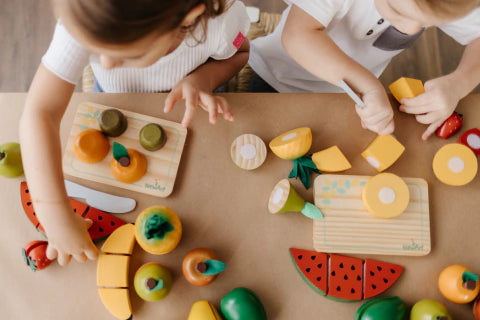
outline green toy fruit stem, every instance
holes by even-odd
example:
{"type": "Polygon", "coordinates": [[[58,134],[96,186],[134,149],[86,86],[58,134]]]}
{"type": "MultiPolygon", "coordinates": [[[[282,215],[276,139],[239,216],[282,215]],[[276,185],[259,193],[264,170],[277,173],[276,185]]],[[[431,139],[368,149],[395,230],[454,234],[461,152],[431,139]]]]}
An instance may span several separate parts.
{"type": "Polygon", "coordinates": [[[145,222],[144,230],[144,234],[146,239],[153,239],[151,238],[159,239],[163,239],[167,233],[174,230],[174,228],[170,222],[165,217],[157,215],[149,216],[145,222]]]}
{"type": "Polygon", "coordinates": [[[310,156],[303,156],[293,160],[294,164],[292,169],[288,177],[291,178],[299,178],[302,182],[306,189],[309,189],[311,184],[311,176],[310,178],[312,172],[321,173],[317,168],[314,162],[312,161],[310,156]]]}
{"type": "Polygon", "coordinates": [[[164,288],[164,281],[161,279],[155,279],[156,283],[157,282],[155,286],[154,287],[150,289],[149,287],[149,290],[150,292],[154,292],[160,290],[164,288]]]}
{"type": "Polygon", "coordinates": [[[6,155],[5,152],[3,152],[0,148],[0,161],[4,159],[6,155]]]}
{"type": "Polygon", "coordinates": [[[206,269],[202,274],[207,276],[214,275],[221,273],[226,267],[227,265],[224,263],[218,260],[217,260],[209,259],[211,260],[207,260],[203,261],[207,267],[206,269]]]}
{"type": "Polygon", "coordinates": [[[302,208],[301,213],[305,215],[307,217],[313,219],[319,219],[323,218],[323,215],[319,208],[312,204],[313,203],[305,202],[303,209],[302,208]]]}
{"type": "Polygon", "coordinates": [[[113,145],[113,154],[114,158],[118,161],[120,161],[121,158],[126,157],[129,159],[130,159],[130,157],[126,148],[122,145],[120,143],[114,142],[113,145]]]}
{"type": "Polygon", "coordinates": [[[462,279],[464,287],[470,290],[474,290],[478,281],[479,281],[479,276],[467,270],[465,271],[464,271],[462,275],[462,279]],[[472,287],[469,286],[471,285],[472,287]]]}

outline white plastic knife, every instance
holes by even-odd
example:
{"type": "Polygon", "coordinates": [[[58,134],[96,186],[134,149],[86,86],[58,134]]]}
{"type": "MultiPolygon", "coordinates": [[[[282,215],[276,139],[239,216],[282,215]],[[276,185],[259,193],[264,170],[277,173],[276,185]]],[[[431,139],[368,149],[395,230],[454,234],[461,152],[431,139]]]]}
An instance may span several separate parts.
{"type": "Polygon", "coordinates": [[[124,213],[129,212],[135,209],[136,205],[136,201],[134,199],[116,196],[85,187],[67,180],[64,180],[67,193],[69,197],[85,199],[87,204],[97,209],[111,213],[124,213]]]}
{"type": "Polygon", "coordinates": [[[339,85],[360,108],[365,108],[365,104],[364,103],[360,98],[351,88],[343,79],[339,81],[339,85]]]}

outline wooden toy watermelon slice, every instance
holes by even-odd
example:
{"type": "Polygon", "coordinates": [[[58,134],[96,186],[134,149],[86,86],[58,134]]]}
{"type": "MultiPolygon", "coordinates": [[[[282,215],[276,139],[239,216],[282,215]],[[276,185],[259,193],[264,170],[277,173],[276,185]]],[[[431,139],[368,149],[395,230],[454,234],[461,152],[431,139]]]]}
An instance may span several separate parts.
{"type": "Polygon", "coordinates": [[[343,301],[354,301],[371,298],[384,292],[392,286],[398,279],[403,271],[403,267],[395,264],[371,259],[362,259],[334,254],[329,255],[325,253],[294,248],[290,248],[291,256],[297,270],[304,280],[318,293],[334,300],[343,301]]]}
{"type": "MultiPolygon", "coordinates": [[[[99,241],[105,238],[119,227],[125,224],[124,221],[114,216],[97,209],[89,206],[73,199],[70,199],[73,211],[79,215],[86,219],[90,219],[94,222],[88,231],[93,241],[99,241]]],[[[20,190],[21,194],[21,201],[26,215],[38,231],[44,233],[45,231],[38,220],[35,213],[32,202],[26,182],[22,182],[20,190]]]]}

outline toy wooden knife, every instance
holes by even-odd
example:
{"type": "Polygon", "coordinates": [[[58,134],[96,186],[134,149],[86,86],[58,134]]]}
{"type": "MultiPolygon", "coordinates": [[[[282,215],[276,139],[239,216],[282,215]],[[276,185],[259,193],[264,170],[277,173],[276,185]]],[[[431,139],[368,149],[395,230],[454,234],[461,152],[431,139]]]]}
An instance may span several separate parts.
{"type": "Polygon", "coordinates": [[[360,98],[351,88],[344,80],[340,80],[339,82],[339,86],[343,89],[356,104],[362,108],[365,108],[365,104],[364,103],[360,98]]]}
{"type": "Polygon", "coordinates": [[[65,180],[65,186],[69,197],[80,198],[85,199],[86,203],[91,206],[106,212],[115,213],[124,213],[132,211],[136,206],[136,200],[129,198],[116,196],[85,187],[67,180],[65,180]]]}

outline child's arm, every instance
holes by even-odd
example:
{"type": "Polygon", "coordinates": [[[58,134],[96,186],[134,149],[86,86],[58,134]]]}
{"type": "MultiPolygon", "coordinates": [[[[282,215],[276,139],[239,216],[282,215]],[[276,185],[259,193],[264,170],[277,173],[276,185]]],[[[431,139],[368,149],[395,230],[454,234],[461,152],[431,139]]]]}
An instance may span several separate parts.
{"type": "Polygon", "coordinates": [[[452,113],[455,109],[459,101],[474,89],[480,82],[480,38],[477,38],[466,47],[461,60],[456,70],[450,74],[425,82],[425,93],[413,98],[403,100],[399,110],[415,115],[418,122],[429,125],[421,138],[426,141],[431,135],[452,113]]]}
{"type": "Polygon", "coordinates": [[[323,32],[324,26],[314,18],[293,4],[286,21],[282,36],[282,43],[287,53],[300,65],[314,75],[337,86],[340,80],[344,79],[353,89],[361,94],[366,107],[362,109],[357,106],[356,109],[362,121],[362,126],[380,134],[388,134],[394,131],[393,114],[391,106],[383,86],[373,74],[348,56],[334,43],[328,35],[323,32]]]}
{"type": "Polygon", "coordinates": [[[20,121],[20,138],[23,163],[36,215],[44,228],[48,238],[49,243],[46,256],[51,259],[57,258],[60,265],[68,264],[72,256],[79,261],[96,258],[98,250],[92,242],[87,231],[90,223],[73,213],[64,185],[61,156],[61,145],[59,133],[61,119],[70,99],[74,89],[74,85],[60,79],[40,64],[30,88],[22,117],[20,121]]]}
{"type": "Polygon", "coordinates": [[[182,122],[183,127],[187,127],[193,118],[198,105],[209,112],[209,120],[212,124],[216,123],[218,112],[223,113],[224,120],[233,121],[234,117],[230,110],[228,103],[223,97],[212,95],[212,92],[225,83],[241,70],[248,60],[249,50],[249,43],[246,39],[237,52],[230,58],[223,60],[215,60],[211,59],[199,67],[187,76],[175,86],[166,98],[164,112],[169,113],[177,101],[181,99],[186,99],[186,110],[182,122]]]}

